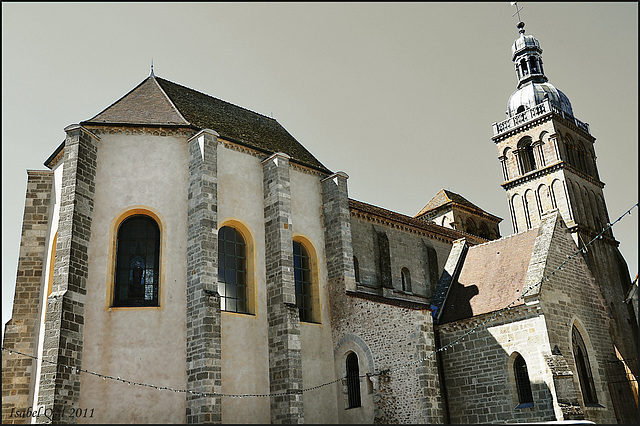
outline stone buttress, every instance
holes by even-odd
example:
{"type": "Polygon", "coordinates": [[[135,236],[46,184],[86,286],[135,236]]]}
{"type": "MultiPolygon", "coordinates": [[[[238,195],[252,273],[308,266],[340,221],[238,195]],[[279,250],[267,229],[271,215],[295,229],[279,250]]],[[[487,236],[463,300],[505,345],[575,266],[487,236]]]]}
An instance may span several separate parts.
{"type": "Polygon", "coordinates": [[[276,153],[263,161],[264,208],[265,230],[265,257],[268,331],[270,393],[281,395],[271,396],[271,423],[304,423],[302,386],[302,369],[299,314],[296,302],[293,263],[293,248],[291,216],[290,167],[288,154],[276,153]]]}
{"type": "MultiPolygon", "coordinates": [[[[45,329],[38,402],[54,413],[54,422],[59,423],[67,422],[75,423],[77,418],[61,415],[65,409],[77,409],[79,404],[82,360],[85,304],[88,269],[88,258],[94,202],[97,155],[96,137],[80,125],[72,125],[65,128],[67,134],[64,147],[64,158],[59,221],[52,292],[47,299],[45,329]]],[[[46,417],[39,416],[37,422],[50,422],[46,417]]]]}
{"type": "MultiPolygon", "coordinates": [[[[217,226],[217,133],[206,129],[189,139],[188,228],[187,273],[187,357],[186,361],[187,379],[187,391],[202,393],[220,392],[221,384],[221,322],[220,299],[217,289],[217,263],[218,249],[217,226]]],[[[186,423],[221,423],[221,400],[219,396],[194,394],[187,393],[186,423]]]]}
{"type": "MultiPolygon", "coordinates": [[[[20,252],[18,262],[15,293],[12,317],[5,327],[3,348],[27,354],[35,354],[37,346],[38,322],[43,290],[46,286],[44,276],[47,252],[47,234],[50,216],[52,192],[54,181],[53,171],[28,171],[27,186],[22,228],[20,252]]],[[[3,352],[2,357],[2,424],[24,423],[24,418],[16,417],[15,411],[24,410],[29,406],[33,391],[34,381],[32,376],[36,365],[33,359],[15,353],[3,352]]]]}

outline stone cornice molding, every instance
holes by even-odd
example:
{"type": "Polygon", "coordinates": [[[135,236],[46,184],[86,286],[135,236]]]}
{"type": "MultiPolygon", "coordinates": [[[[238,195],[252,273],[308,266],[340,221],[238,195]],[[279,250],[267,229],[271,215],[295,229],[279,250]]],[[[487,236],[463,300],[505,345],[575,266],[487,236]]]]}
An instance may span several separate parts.
{"type": "Polygon", "coordinates": [[[558,161],[545,167],[532,171],[509,181],[505,182],[501,185],[506,191],[519,185],[552,173],[562,169],[567,169],[580,177],[601,188],[605,187],[604,183],[580,171],[567,163],[563,161],[558,161]]]}
{"type": "Polygon", "coordinates": [[[523,304],[512,307],[503,311],[495,311],[464,319],[442,324],[434,324],[435,329],[444,333],[452,333],[460,331],[466,331],[478,326],[487,327],[493,327],[511,323],[515,320],[523,320],[537,316],[542,313],[539,303],[523,304]],[[495,315],[497,316],[493,320],[489,319],[495,315]]]}
{"type": "MultiPolygon", "coordinates": [[[[458,239],[462,236],[466,237],[472,244],[480,244],[489,241],[480,237],[460,231],[442,227],[433,223],[422,221],[426,225],[439,227],[453,233],[460,234],[455,236],[449,236],[425,229],[418,226],[414,226],[410,224],[401,223],[392,219],[373,213],[363,211],[350,205],[350,211],[351,217],[362,219],[375,224],[385,225],[391,228],[447,243],[452,244],[454,240],[458,239]]],[[[414,219],[409,217],[409,219],[418,220],[414,219]]]]}

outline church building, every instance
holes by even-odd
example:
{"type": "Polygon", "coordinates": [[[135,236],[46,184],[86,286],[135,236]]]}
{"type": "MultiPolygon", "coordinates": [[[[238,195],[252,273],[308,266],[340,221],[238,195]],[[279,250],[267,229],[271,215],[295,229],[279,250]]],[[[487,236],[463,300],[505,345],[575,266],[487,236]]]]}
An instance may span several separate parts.
{"type": "Polygon", "coordinates": [[[2,359],[2,422],[7,423],[492,423],[587,419],[601,424],[638,421],[638,321],[632,305],[625,302],[632,288],[628,269],[611,229],[589,125],[575,118],[570,99],[550,83],[543,69],[542,48],[520,21],[512,53],[518,85],[508,100],[506,119],[492,125],[514,233],[501,237],[498,218],[452,191],[442,189],[412,217],[349,198],[347,173],[328,169],[276,120],[152,74],[99,114],[65,128],[66,138],[44,163],[46,170],[29,170],[12,319],[5,325],[2,359]]]}

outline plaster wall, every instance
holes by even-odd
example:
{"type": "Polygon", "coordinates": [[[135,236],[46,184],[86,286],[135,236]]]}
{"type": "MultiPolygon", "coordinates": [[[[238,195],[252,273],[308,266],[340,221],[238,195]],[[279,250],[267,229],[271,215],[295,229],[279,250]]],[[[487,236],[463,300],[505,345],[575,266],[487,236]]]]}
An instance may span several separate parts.
{"type": "MultiPolygon", "coordinates": [[[[269,362],[265,270],[265,248],[263,198],[263,180],[262,167],[260,158],[230,149],[219,143],[218,148],[218,227],[229,225],[238,225],[250,234],[252,249],[248,255],[253,263],[253,272],[248,278],[255,286],[253,305],[255,310],[253,315],[232,313],[223,311],[221,317],[222,394],[269,394],[269,362]]],[[[234,398],[222,397],[222,423],[270,423],[270,397],[234,398]]]]}
{"type": "MultiPolygon", "coordinates": [[[[174,136],[155,136],[142,132],[137,134],[102,134],[97,144],[96,190],[91,235],[84,329],[83,368],[127,380],[184,390],[186,382],[186,322],[184,308],[186,304],[186,217],[188,157],[186,139],[174,136]],[[111,308],[107,297],[112,266],[109,261],[113,243],[112,222],[134,206],[143,206],[156,212],[161,220],[161,276],[159,295],[160,306],[140,308],[111,308]]],[[[80,418],[78,422],[123,423],[137,423],[156,422],[160,417],[166,422],[184,422],[185,410],[185,394],[128,384],[83,373],[81,379],[80,408],[95,409],[93,418],[80,418]]]]}
{"type": "MultiPolygon", "coordinates": [[[[316,306],[321,310],[320,323],[301,322],[300,331],[302,358],[302,368],[303,388],[309,388],[335,380],[334,363],[327,288],[326,290],[327,277],[324,235],[322,220],[322,190],[320,181],[322,177],[316,174],[305,173],[292,168],[290,173],[291,191],[292,225],[294,238],[305,238],[313,247],[317,267],[315,271],[319,294],[319,302],[316,306]]],[[[305,423],[336,423],[338,419],[336,409],[336,387],[330,385],[307,392],[303,396],[305,423]]]]}

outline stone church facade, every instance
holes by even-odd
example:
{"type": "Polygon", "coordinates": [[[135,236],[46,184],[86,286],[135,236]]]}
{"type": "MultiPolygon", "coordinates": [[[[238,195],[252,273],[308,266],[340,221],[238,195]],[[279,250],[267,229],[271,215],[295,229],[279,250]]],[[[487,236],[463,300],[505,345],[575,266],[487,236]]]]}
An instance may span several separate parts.
{"type": "Polygon", "coordinates": [[[65,140],[44,163],[48,170],[29,171],[12,320],[6,324],[3,345],[2,422],[159,423],[471,423],[584,419],[608,423],[637,421],[637,318],[632,306],[624,302],[631,287],[628,270],[611,230],[600,233],[609,221],[588,126],[575,118],[568,98],[549,83],[543,71],[540,45],[520,24],[520,34],[512,49],[519,84],[508,103],[507,119],[493,125],[514,234],[500,238],[499,219],[453,192],[441,190],[414,218],[349,198],[347,173],[330,171],[273,119],[152,75],[95,117],[67,127],[65,140]]]}

